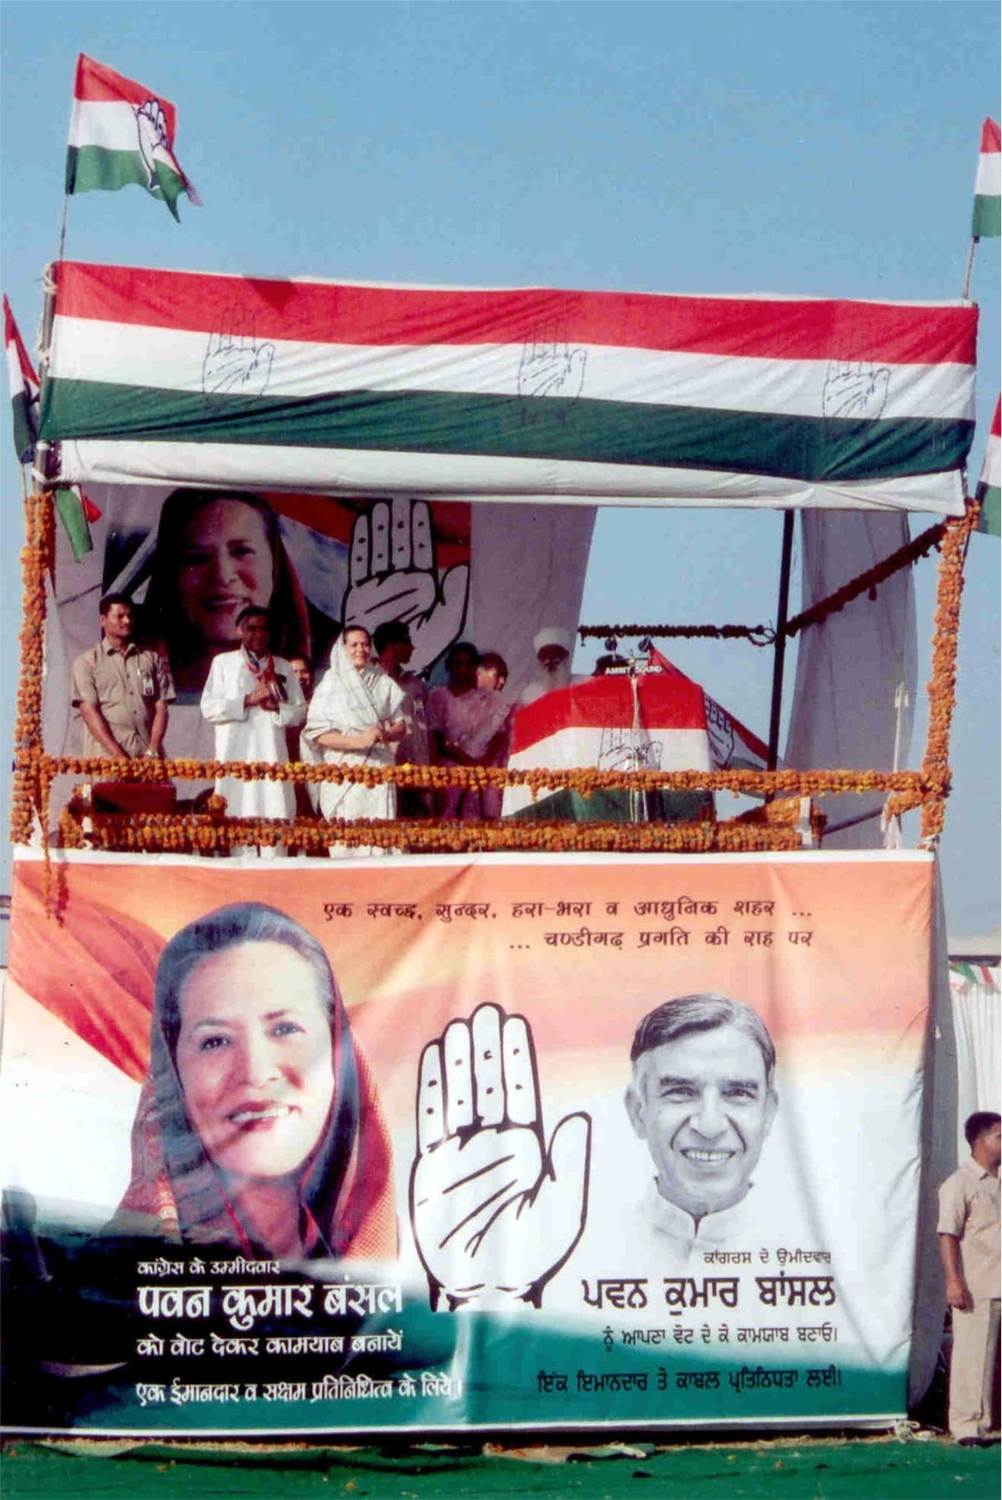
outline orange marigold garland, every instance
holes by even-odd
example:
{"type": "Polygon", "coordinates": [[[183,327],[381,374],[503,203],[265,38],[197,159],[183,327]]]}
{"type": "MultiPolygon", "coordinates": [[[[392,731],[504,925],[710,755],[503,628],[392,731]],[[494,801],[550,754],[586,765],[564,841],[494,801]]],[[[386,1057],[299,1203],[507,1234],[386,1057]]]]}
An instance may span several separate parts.
{"type": "Polygon", "coordinates": [[[571,789],[587,797],[599,789],[622,791],[730,791],[736,794],[763,795],[771,790],[780,795],[815,795],[881,791],[909,792],[921,784],[919,771],[872,771],[850,768],[767,771],[750,770],[621,772],[582,767],[565,769],[441,766],[367,766],[174,759],[120,759],[74,756],[44,756],[44,761],[53,774],[69,774],[86,778],[141,783],[170,779],[200,781],[225,778],[249,781],[264,779],[307,784],[352,782],[372,787],[385,784],[442,789],[453,785],[475,790],[487,787],[526,786],[534,791],[571,789]]]}
{"type": "MultiPolygon", "coordinates": [[[[947,523],[936,524],[827,597],[787,622],[785,634],[791,637],[810,625],[819,623],[892,576],[903,568],[911,565],[940,545],[947,523]]],[[[579,626],[578,633],[580,639],[616,637],[748,639],[755,645],[764,646],[774,643],[775,633],[771,628],[759,625],[752,627],[740,625],[618,625],[579,626]]]]}
{"type": "Polygon", "coordinates": [[[964,517],[947,522],[942,545],[932,648],[932,674],[928,685],[929,719],[922,773],[924,791],[920,836],[923,845],[927,845],[941,834],[945,819],[945,802],[950,790],[949,748],[951,723],[956,701],[955,696],[960,607],[964,580],[964,565],[970,536],[976,525],[980,508],[977,500],[969,500],[964,517]]]}
{"type": "Polygon", "coordinates": [[[785,633],[789,638],[810,625],[820,623],[869,590],[874,589],[904,567],[912,565],[941,544],[947,523],[937,523],[826,598],[821,600],[787,622],[785,633]]]}
{"type": "Polygon", "coordinates": [[[203,814],[168,817],[164,815],[117,816],[92,814],[71,801],[60,815],[60,843],[69,848],[96,848],[119,852],[171,852],[219,856],[239,847],[281,846],[310,855],[326,855],[332,845],[400,849],[410,852],[461,853],[533,849],[543,853],[600,851],[657,852],[759,851],[802,848],[800,829],[788,823],[749,824],[737,819],[725,822],[655,823],[587,823],[508,820],[501,822],[459,822],[442,820],[329,822],[321,819],[278,820],[214,818],[203,814]]]}

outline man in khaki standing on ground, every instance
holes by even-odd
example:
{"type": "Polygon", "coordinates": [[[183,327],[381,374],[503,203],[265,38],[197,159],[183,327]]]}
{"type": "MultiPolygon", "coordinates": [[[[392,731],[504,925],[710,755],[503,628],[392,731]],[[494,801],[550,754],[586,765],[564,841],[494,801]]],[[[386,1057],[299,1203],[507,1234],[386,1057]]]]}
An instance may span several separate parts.
{"type": "Polygon", "coordinates": [[[78,708],[84,725],[83,754],[87,756],[137,757],[160,754],[168,719],[168,703],[175,695],[169,667],[157,651],[138,646],[134,641],[134,609],[127,595],[106,595],[100,602],[99,611],[102,634],[98,644],[76,657],[73,666],[73,706],[78,708]]]}
{"type": "Polygon", "coordinates": [[[983,1446],[998,1439],[991,1433],[993,1393],[998,1367],[1000,1315],[1000,1194],[999,1171],[1002,1148],[999,1113],[975,1112],[965,1122],[964,1132],[972,1157],[946,1180],[939,1190],[939,1243],[946,1279],[946,1299],[952,1310],[953,1344],[950,1376],[949,1423],[951,1434],[963,1446],[983,1446]]]}

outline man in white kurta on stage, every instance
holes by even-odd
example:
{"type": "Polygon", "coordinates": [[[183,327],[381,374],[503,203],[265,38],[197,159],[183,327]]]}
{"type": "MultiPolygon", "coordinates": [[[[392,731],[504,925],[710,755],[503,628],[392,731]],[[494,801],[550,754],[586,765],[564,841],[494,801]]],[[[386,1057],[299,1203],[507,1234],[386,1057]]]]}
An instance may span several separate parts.
{"type": "MultiPolygon", "coordinates": [[[[307,715],[305,696],[290,663],[269,653],[269,619],[265,609],[249,605],[239,615],[236,626],[241,643],[239,650],[215,657],[201,699],[201,714],[215,729],[215,756],[217,760],[279,763],[288,760],[286,729],[302,725],[307,715]]],[[[229,816],[292,819],[295,815],[295,795],[292,782],[223,778],[216,782],[216,792],[226,798],[229,816]]]]}

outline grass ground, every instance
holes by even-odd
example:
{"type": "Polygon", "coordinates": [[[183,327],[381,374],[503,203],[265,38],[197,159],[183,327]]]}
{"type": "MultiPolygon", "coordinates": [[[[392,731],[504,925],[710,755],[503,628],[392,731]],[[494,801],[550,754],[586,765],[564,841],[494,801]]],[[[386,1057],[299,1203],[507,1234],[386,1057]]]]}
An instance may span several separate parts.
{"type": "Polygon", "coordinates": [[[565,1497],[569,1500],[618,1500],[627,1497],[667,1496],[679,1500],[878,1500],[997,1500],[1000,1488],[1000,1448],[961,1449],[948,1440],[924,1433],[912,1437],[800,1437],[728,1442],[618,1443],[591,1448],[546,1445],[518,1449],[489,1444],[432,1444],[391,1447],[325,1448],[299,1444],[269,1445],[8,1440],[2,1455],[2,1486],[5,1500],[208,1500],[432,1500],[442,1497],[481,1496],[496,1500],[527,1496],[565,1497]]]}

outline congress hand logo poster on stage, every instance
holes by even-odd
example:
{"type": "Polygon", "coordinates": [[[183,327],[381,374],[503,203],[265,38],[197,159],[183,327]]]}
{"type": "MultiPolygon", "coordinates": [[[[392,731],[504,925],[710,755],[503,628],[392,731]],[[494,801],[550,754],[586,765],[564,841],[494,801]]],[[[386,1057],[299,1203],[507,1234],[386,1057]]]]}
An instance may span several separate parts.
{"type": "Polygon", "coordinates": [[[872,1420],[904,1413],[918,1185],[920,1068],[928,1001],[933,862],[925,854],[580,858],[488,857],[226,869],[199,859],[64,858],[53,869],[54,916],[45,914],[41,860],[17,859],[0,1097],[4,1114],[5,1418],[12,1431],[223,1433],[872,1420]]]}

